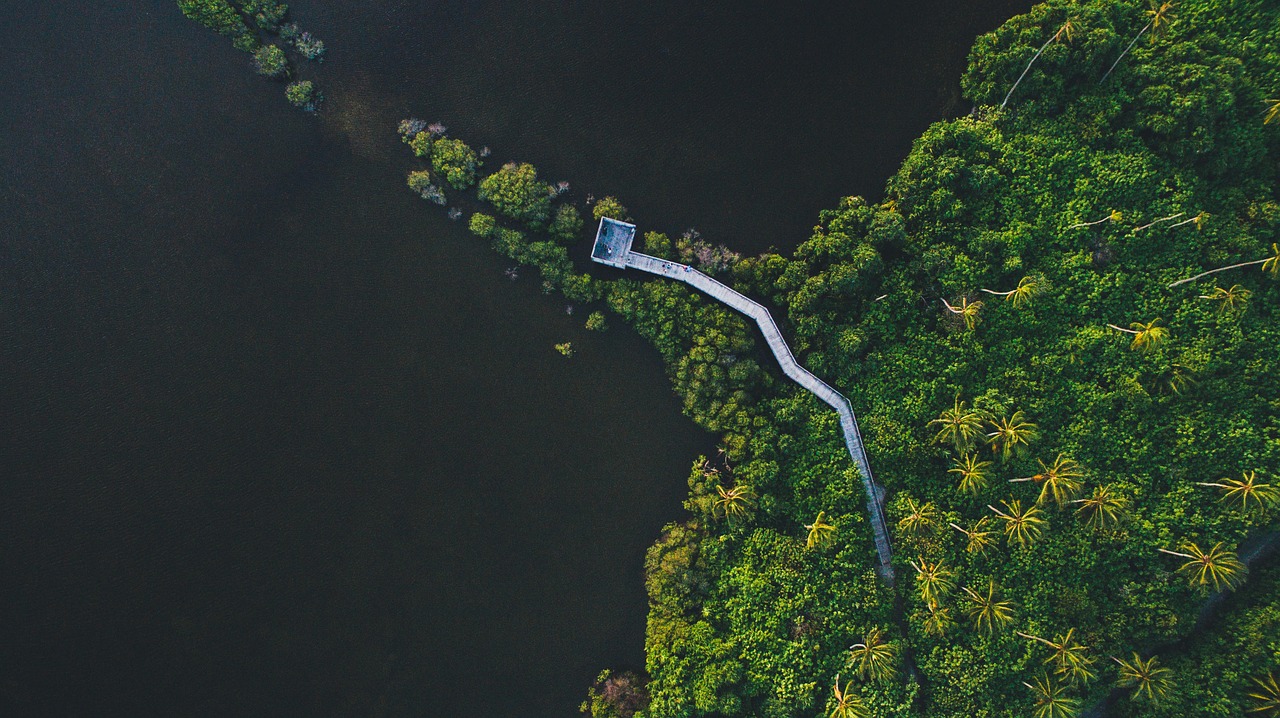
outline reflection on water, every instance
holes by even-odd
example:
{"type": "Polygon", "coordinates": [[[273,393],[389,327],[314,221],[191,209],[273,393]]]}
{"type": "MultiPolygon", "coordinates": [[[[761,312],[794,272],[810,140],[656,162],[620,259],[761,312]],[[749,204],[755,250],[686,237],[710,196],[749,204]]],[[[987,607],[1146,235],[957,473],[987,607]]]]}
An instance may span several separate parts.
{"type": "MultiPolygon", "coordinates": [[[[388,157],[388,140],[394,137],[394,128],[388,127],[386,109],[396,104],[392,98],[379,92],[383,89],[366,73],[355,72],[333,79],[323,110],[319,115],[325,126],[341,134],[349,144],[352,151],[364,158],[373,160],[388,157]]],[[[318,73],[322,83],[328,74],[322,71],[318,73]]]]}

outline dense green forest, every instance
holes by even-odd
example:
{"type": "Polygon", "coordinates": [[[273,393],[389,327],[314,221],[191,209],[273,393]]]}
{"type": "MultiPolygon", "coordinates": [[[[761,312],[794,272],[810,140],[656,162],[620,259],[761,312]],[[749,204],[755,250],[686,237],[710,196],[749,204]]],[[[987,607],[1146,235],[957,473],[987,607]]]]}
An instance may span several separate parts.
{"type": "MultiPolygon", "coordinates": [[[[604,672],[583,707],[594,716],[868,716],[1069,718],[1101,705],[1112,717],[1278,716],[1274,673],[1280,672],[1279,568],[1254,549],[1276,536],[1280,477],[1280,99],[1280,4],[1266,0],[1190,0],[1174,3],[1054,0],[976,40],[962,84],[974,112],[928,128],[876,203],[850,197],[828,212],[792,256],[740,257],[697,236],[645,233],[643,251],[691,263],[772,304],[800,360],[851,399],[895,524],[896,587],[877,579],[859,479],[845,452],[835,413],[775,374],[745,319],[673,282],[602,278],[576,268],[569,247],[587,239],[581,210],[526,163],[484,168],[483,156],[436,125],[406,119],[399,132],[418,160],[407,185],[430,202],[456,205],[470,189],[493,210],[470,214],[469,230],[518,263],[538,268],[544,290],[608,308],[656,346],[689,416],[723,437],[722,451],[691,466],[687,520],[665,527],[644,564],[650,601],[645,675],[604,672]]],[[[627,208],[610,196],[591,206],[592,215],[627,218],[627,208]]]]}

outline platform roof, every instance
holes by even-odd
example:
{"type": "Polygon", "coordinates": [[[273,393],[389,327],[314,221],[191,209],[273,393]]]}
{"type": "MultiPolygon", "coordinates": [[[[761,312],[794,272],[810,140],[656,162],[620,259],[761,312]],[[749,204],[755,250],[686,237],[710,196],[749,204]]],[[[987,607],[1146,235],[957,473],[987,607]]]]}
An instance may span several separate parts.
{"type": "Polygon", "coordinates": [[[593,261],[621,268],[626,268],[625,257],[630,250],[635,236],[636,229],[635,225],[605,217],[600,222],[592,252],[593,261]]]}

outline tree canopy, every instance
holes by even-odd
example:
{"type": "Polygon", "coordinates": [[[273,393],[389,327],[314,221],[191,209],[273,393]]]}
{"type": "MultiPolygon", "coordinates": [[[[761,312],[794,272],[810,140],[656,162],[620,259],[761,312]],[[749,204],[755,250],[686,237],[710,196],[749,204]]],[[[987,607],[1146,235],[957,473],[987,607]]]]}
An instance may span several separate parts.
{"type": "Polygon", "coordinates": [[[481,181],[479,189],[480,198],[491,203],[500,214],[511,219],[533,225],[540,225],[546,222],[550,214],[551,200],[551,187],[538,179],[536,169],[528,163],[509,163],[481,181]]]}

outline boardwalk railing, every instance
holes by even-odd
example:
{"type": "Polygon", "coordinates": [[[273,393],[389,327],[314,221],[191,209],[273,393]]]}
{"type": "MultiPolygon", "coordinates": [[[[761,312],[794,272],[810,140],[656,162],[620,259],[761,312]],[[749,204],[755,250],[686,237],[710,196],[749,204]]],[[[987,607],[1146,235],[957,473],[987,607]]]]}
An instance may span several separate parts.
{"type": "Polygon", "coordinates": [[[628,250],[624,256],[625,266],[683,282],[755,320],[784,374],[802,386],[838,412],[847,451],[859,471],[866,495],[868,512],[879,561],[879,573],[891,585],[894,579],[891,549],[883,507],[884,490],[875,483],[852,406],[848,399],[802,366],[797,362],[768,310],[762,305],[692,267],[628,250]]]}

